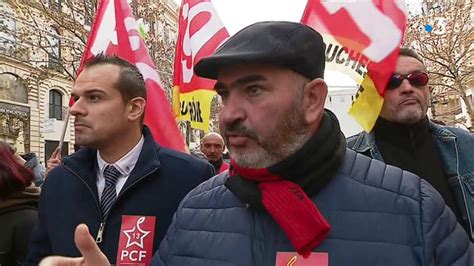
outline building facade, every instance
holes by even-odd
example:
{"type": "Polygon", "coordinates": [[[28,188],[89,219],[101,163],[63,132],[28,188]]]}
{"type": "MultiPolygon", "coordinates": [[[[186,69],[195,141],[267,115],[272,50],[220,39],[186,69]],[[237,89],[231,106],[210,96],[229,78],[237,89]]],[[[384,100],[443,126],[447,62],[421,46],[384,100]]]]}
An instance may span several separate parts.
{"type": "MultiPolygon", "coordinates": [[[[69,98],[76,72],[93,18],[94,6],[95,1],[79,1],[87,4],[82,11],[76,6],[68,6],[71,1],[51,0],[0,0],[0,139],[14,145],[19,153],[35,153],[41,162],[45,162],[58,145],[66,123],[67,123],[62,153],[65,156],[74,152],[74,133],[72,116],[66,122],[69,98]],[[67,28],[67,24],[56,23],[55,19],[65,15],[73,18],[82,27],[73,32],[67,28]],[[73,36],[79,32],[84,36],[73,36]]],[[[158,18],[170,20],[166,24],[166,31],[156,32],[152,34],[167,34],[166,39],[176,35],[176,26],[178,7],[172,0],[148,1],[165,7],[161,10],[168,13],[158,18]]],[[[144,17],[144,24],[150,23],[155,26],[159,23],[153,18],[150,22],[144,17]]],[[[172,69],[163,69],[163,73],[172,73],[172,69]]],[[[77,25],[70,25],[71,29],[77,25]]]]}

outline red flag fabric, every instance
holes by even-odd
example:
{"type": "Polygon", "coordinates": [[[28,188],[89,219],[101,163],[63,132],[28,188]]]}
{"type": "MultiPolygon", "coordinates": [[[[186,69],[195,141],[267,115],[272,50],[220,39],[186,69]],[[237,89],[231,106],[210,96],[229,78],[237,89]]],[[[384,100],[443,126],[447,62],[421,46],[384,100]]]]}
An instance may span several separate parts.
{"type": "Polygon", "coordinates": [[[144,77],[147,89],[147,104],[145,114],[145,123],[150,129],[154,138],[160,145],[180,151],[185,151],[185,144],[180,131],[177,126],[171,107],[161,83],[160,77],[143,41],[139,35],[138,24],[134,18],[130,7],[126,0],[102,0],[98,7],[95,20],[88,38],[84,55],[81,61],[80,72],[83,66],[84,62],[93,56],[102,53],[109,55],[115,55],[136,65],[144,77]]]}
{"type": "Polygon", "coordinates": [[[174,75],[173,108],[176,116],[182,120],[190,121],[192,127],[206,131],[209,129],[209,121],[211,101],[215,93],[213,88],[216,81],[199,77],[195,75],[193,69],[195,64],[202,58],[211,55],[229,36],[228,32],[221,21],[210,0],[183,0],[180,10],[178,23],[179,27],[178,39],[176,45],[174,75]]]}
{"type": "Polygon", "coordinates": [[[68,106],[71,107],[75,104],[75,99],[72,97],[70,97],[69,101],[68,106]]]}
{"type": "Polygon", "coordinates": [[[400,45],[405,31],[406,18],[403,1],[398,0],[392,1],[320,1],[310,0],[307,4],[301,22],[312,27],[322,34],[327,43],[326,60],[330,69],[333,58],[335,63],[340,65],[338,69],[341,70],[341,66],[346,68],[343,72],[352,77],[359,75],[361,77],[355,80],[361,87],[350,112],[363,127],[366,131],[370,131],[378,116],[383,103],[383,97],[386,85],[395,68],[400,45]],[[339,47],[339,51],[334,50],[339,47]]]}

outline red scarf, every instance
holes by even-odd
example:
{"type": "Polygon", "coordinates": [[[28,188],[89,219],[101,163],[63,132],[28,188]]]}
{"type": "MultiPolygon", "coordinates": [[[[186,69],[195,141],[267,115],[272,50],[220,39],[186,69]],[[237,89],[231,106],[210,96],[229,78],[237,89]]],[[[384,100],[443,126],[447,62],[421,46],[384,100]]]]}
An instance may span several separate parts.
{"type": "Polygon", "coordinates": [[[237,165],[235,161],[231,160],[230,176],[237,174],[244,179],[257,182],[262,196],[262,204],[267,211],[277,223],[284,232],[298,253],[306,257],[310,255],[311,251],[321,243],[327,236],[331,228],[314,203],[306,194],[300,186],[292,182],[286,180],[269,172],[267,168],[243,168],[237,165]]]}

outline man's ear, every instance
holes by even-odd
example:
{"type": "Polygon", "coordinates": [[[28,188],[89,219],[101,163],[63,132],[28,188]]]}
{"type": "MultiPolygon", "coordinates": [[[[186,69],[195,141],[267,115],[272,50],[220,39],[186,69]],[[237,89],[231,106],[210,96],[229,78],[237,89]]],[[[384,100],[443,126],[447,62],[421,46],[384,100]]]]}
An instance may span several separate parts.
{"type": "Polygon", "coordinates": [[[145,111],[146,105],[146,101],[144,98],[140,97],[136,97],[129,100],[128,107],[127,107],[129,112],[128,116],[129,120],[133,121],[141,119],[145,111]]]}
{"type": "Polygon", "coordinates": [[[309,125],[318,124],[318,123],[322,116],[327,95],[328,91],[327,85],[323,79],[318,78],[311,81],[305,85],[304,90],[303,106],[304,108],[305,120],[309,125]]]}

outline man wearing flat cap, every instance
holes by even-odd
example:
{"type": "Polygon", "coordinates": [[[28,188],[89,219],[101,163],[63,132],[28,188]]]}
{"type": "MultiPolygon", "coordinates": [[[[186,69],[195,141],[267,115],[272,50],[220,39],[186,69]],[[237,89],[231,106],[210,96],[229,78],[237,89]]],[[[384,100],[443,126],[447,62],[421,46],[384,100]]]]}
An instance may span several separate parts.
{"type": "MultiPolygon", "coordinates": [[[[153,265],[240,265],[245,266],[296,265],[473,265],[473,249],[467,236],[437,191],[418,176],[349,150],[334,114],[324,108],[327,86],[323,79],[325,64],[325,45],[320,34],[308,26],[290,22],[261,22],[249,26],[228,39],[212,56],[202,59],[194,68],[197,75],[217,80],[215,88],[224,103],[219,115],[220,129],[231,155],[231,168],[197,187],[183,199],[153,261],[153,265]]],[[[86,264],[102,262],[90,254],[92,239],[75,230],[86,264]]]]}

